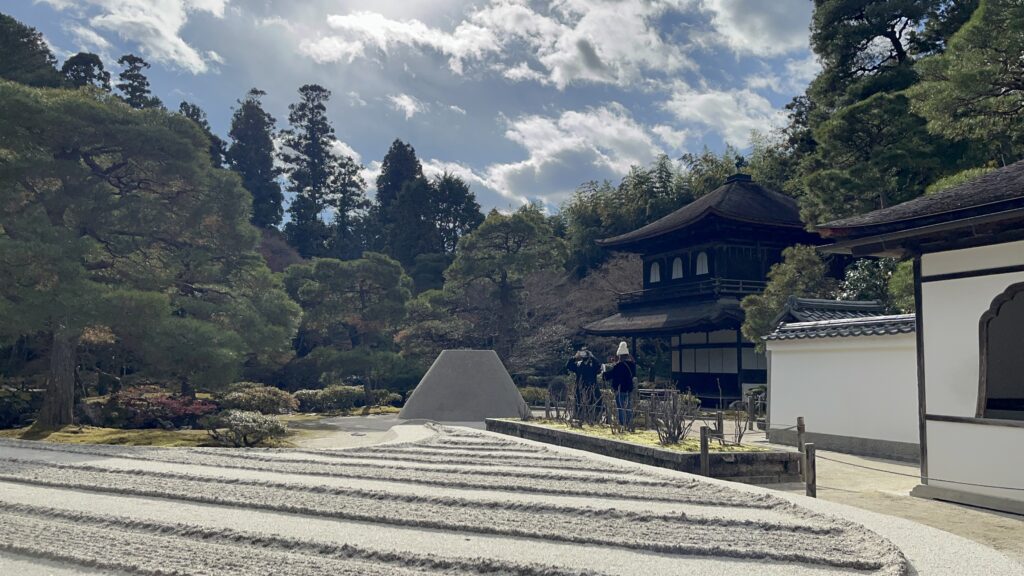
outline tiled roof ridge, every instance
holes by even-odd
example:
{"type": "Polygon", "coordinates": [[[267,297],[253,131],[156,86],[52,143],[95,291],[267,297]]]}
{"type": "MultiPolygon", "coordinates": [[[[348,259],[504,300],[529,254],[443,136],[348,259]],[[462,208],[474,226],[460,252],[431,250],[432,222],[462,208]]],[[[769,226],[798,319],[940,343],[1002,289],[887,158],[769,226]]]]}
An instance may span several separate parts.
{"type": "Polygon", "coordinates": [[[802,329],[818,327],[839,326],[848,326],[878,324],[889,322],[902,322],[916,320],[915,314],[899,314],[895,315],[885,315],[861,317],[857,317],[812,321],[782,323],[777,330],[794,329],[802,329]]]}

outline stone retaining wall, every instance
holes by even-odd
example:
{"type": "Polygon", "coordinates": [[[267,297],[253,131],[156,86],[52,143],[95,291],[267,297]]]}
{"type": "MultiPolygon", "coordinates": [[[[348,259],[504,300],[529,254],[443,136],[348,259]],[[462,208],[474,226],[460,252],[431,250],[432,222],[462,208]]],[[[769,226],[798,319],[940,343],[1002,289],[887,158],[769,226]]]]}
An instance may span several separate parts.
{"type": "MultiPolygon", "coordinates": [[[[605,438],[599,438],[569,431],[558,430],[521,421],[486,419],[486,430],[518,437],[596,453],[633,462],[696,474],[700,474],[700,454],[693,452],[681,452],[605,438]]],[[[710,452],[710,475],[715,478],[754,484],[789,482],[799,482],[799,468],[800,456],[797,452],[779,451],[763,451],[759,452],[710,452]]]]}

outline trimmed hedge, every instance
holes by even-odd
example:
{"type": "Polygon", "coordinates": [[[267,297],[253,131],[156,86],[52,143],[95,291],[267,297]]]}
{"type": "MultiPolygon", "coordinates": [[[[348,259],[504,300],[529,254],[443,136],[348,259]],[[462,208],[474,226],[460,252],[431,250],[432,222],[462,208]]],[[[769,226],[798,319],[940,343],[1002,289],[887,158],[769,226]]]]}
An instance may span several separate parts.
{"type": "Polygon", "coordinates": [[[259,412],[263,414],[285,414],[299,410],[299,403],[293,395],[283,390],[269,386],[255,385],[228,393],[221,401],[222,408],[229,409],[259,412]]]}

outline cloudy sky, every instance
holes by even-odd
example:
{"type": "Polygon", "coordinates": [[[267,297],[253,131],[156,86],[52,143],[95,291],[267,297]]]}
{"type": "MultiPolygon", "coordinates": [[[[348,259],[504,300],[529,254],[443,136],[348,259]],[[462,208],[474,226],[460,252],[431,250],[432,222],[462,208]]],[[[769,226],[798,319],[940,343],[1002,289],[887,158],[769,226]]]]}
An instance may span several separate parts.
{"type": "Polygon", "coordinates": [[[747,148],[752,130],[766,131],[783,119],[781,108],[804,89],[818,68],[808,47],[810,0],[157,0],[3,0],[1,10],[40,30],[61,60],[80,50],[97,52],[116,74],[116,58],[127,51],[140,54],[154,65],[149,76],[155,92],[172,109],[184,98],[206,109],[215,132],[226,134],[235,102],[254,85],[266,91],[265,105],[282,126],[299,85],[318,82],[334,92],[329,111],[340,141],[338,145],[365,166],[371,191],[375,171],[393,138],[413,143],[429,174],[448,169],[469,181],[484,207],[510,208],[533,199],[555,210],[577,185],[586,180],[620,179],[632,164],[646,164],[663,152],[675,158],[706,146],[718,152],[728,143],[747,148]]]}

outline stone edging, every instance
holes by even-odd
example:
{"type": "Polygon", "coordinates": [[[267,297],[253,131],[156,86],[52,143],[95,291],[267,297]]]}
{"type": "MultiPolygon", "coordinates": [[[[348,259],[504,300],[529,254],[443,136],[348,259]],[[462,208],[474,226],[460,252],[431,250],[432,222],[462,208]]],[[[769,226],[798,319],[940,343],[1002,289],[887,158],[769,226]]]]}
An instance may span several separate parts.
{"type": "MultiPolygon", "coordinates": [[[[521,421],[486,419],[486,430],[518,437],[596,453],[633,462],[696,474],[700,471],[700,453],[673,451],[611,439],[599,438],[569,431],[557,430],[521,421]]],[[[765,451],[761,452],[713,452],[709,454],[711,476],[718,479],[758,484],[788,482],[799,482],[800,453],[787,451],[765,451]]]]}

